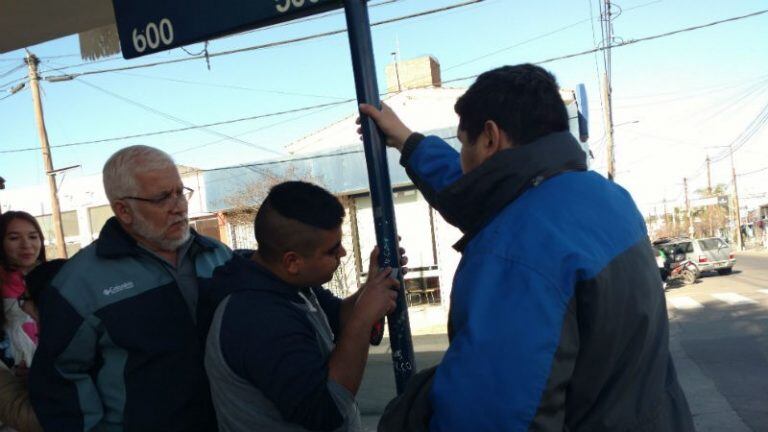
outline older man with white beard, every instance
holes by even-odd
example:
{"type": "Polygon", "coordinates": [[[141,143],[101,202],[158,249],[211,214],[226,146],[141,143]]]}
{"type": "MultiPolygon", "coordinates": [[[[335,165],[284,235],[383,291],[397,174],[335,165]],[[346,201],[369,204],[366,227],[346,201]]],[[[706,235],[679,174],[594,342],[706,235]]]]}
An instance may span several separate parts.
{"type": "Polygon", "coordinates": [[[225,245],[191,231],[187,220],[188,199],[194,191],[184,186],[172,158],[160,150],[145,146],[133,146],[118,151],[105,164],[103,174],[105,191],[115,216],[107,221],[97,241],[80,251],[58,273],[40,304],[41,328],[39,345],[30,373],[30,393],[34,409],[44,429],[52,431],[216,431],[216,425],[203,359],[208,320],[200,290],[215,269],[231,258],[231,252],[225,245]]]}

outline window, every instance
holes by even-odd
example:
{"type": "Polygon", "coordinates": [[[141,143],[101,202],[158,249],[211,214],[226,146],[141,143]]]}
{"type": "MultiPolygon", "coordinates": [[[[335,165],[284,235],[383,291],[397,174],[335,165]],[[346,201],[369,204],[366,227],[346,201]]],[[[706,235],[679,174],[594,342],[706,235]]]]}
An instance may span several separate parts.
{"type": "MultiPolygon", "coordinates": [[[[80,235],[79,224],[76,211],[61,212],[62,225],[65,237],[77,237],[80,235]]],[[[52,221],[52,215],[45,215],[36,217],[40,225],[46,240],[53,242],[55,238],[52,221]]]]}
{"type": "Polygon", "coordinates": [[[103,205],[105,206],[93,207],[88,209],[89,218],[90,222],[90,228],[92,236],[94,237],[98,236],[101,230],[105,224],[108,219],[114,215],[113,211],[109,205],[103,205]]]}
{"type": "Polygon", "coordinates": [[[699,240],[699,244],[702,250],[706,251],[715,250],[728,246],[720,239],[716,238],[707,239],[699,240]]]}
{"type": "MultiPolygon", "coordinates": [[[[436,265],[429,205],[417,190],[412,189],[396,192],[393,197],[397,224],[398,233],[402,238],[402,245],[406,248],[409,259],[408,268],[417,269],[431,268],[436,265]]],[[[368,268],[368,258],[371,250],[376,244],[376,239],[373,218],[372,204],[370,196],[365,196],[354,199],[357,210],[357,222],[359,238],[359,251],[355,252],[360,254],[364,271],[368,268]]]]}
{"type": "MultiPolygon", "coordinates": [[[[60,258],[58,255],[55,243],[51,242],[45,246],[46,259],[49,260],[60,258]]],[[[80,243],[66,243],[65,248],[67,253],[67,257],[70,258],[75,254],[81,249],[80,243]]]]}
{"type": "Polygon", "coordinates": [[[190,224],[199,234],[216,239],[217,240],[221,240],[220,237],[219,227],[217,219],[213,218],[214,219],[208,219],[191,221],[190,224]]]}

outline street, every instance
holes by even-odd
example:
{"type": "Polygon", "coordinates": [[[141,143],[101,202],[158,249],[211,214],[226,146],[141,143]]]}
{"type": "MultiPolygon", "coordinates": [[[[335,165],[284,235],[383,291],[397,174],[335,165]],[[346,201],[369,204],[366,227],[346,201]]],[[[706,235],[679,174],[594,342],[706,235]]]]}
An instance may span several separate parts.
{"type": "Polygon", "coordinates": [[[670,320],[671,344],[679,376],[685,390],[698,431],[768,431],[768,254],[737,254],[737,262],[733,274],[728,276],[706,275],[696,284],[666,291],[670,320]]]}
{"type": "MultiPolygon", "coordinates": [[[[670,344],[679,378],[686,393],[698,432],[717,431],[768,431],[768,254],[738,253],[733,275],[724,276],[705,274],[697,284],[667,290],[667,299],[670,321],[670,344]]],[[[394,380],[386,338],[379,347],[372,348],[366,373],[358,398],[366,430],[374,431],[379,417],[387,402],[395,395],[394,380]]],[[[438,363],[447,347],[447,334],[438,334],[414,337],[417,365],[421,369],[438,363]]]]}

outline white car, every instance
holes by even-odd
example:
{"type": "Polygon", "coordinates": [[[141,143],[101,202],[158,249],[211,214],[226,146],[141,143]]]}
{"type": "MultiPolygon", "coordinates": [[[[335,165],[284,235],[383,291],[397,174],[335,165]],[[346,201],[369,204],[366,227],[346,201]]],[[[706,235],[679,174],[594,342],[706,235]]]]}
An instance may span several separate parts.
{"type": "Polygon", "coordinates": [[[720,238],[714,237],[701,239],[679,238],[672,239],[657,246],[661,246],[668,255],[673,256],[680,254],[685,254],[686,258],[691,261],[698,268],[700,272],[711,271],[716,271],[721,275],[731,274],[736,261],[735,256],[728,244],[720,238]]]}

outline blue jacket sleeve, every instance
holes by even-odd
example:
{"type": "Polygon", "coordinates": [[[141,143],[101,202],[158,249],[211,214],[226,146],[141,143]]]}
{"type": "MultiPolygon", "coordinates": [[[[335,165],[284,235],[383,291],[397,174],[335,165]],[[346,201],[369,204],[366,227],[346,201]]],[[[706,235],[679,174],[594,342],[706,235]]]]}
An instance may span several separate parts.
{"type": "Polygon", "coordinates": [[[258,388],[277,408],[286,421],[299,424],[308,429],[326,431],[335,430],[343,424],[344,419],[329,389],[327,361],[320,350],[314,329],[308,319],[286,300],[251,292],[242,292],[233,294],[223,318],[220,335],[221,349],[228,366],[236,373],[258,388]]]}
{"type": "Polygon", "coordinates": [[[534,419],[547,384],[555,354],[558,347],[568,301],[555,282],[525,264],[499,256],[486,254],[466,255],[457,272],[452,294],[451,315],[454,336],[441,364],[437,370],[430,397],[434,410],[430,425],[431,431],[527,431],[534,419]]]}
{"type": "Polygon", "coordinates": [[[98,336],[95,326],[83,318],[59,292],[55,287],[51,287],[43,292],[39,308],[41,320],[40,324],[39,343],[32,363],[29,380],[29,391],[32,404],[39,421],[44,430],[68,432],[92,430],[101,420],[103,415],[102,402],[92,377],[96,366],[96,351],[98,336]]]}
{"type": "Polygon", "coordinates": [[[437,193],[460,178],[462,173],[459,153],[445,141],[435,136],[424,137],[418,134],[413,134],[405,144],[400,162],[406,169],[407,173],[427,199],[432,205],[437,193]]]}

